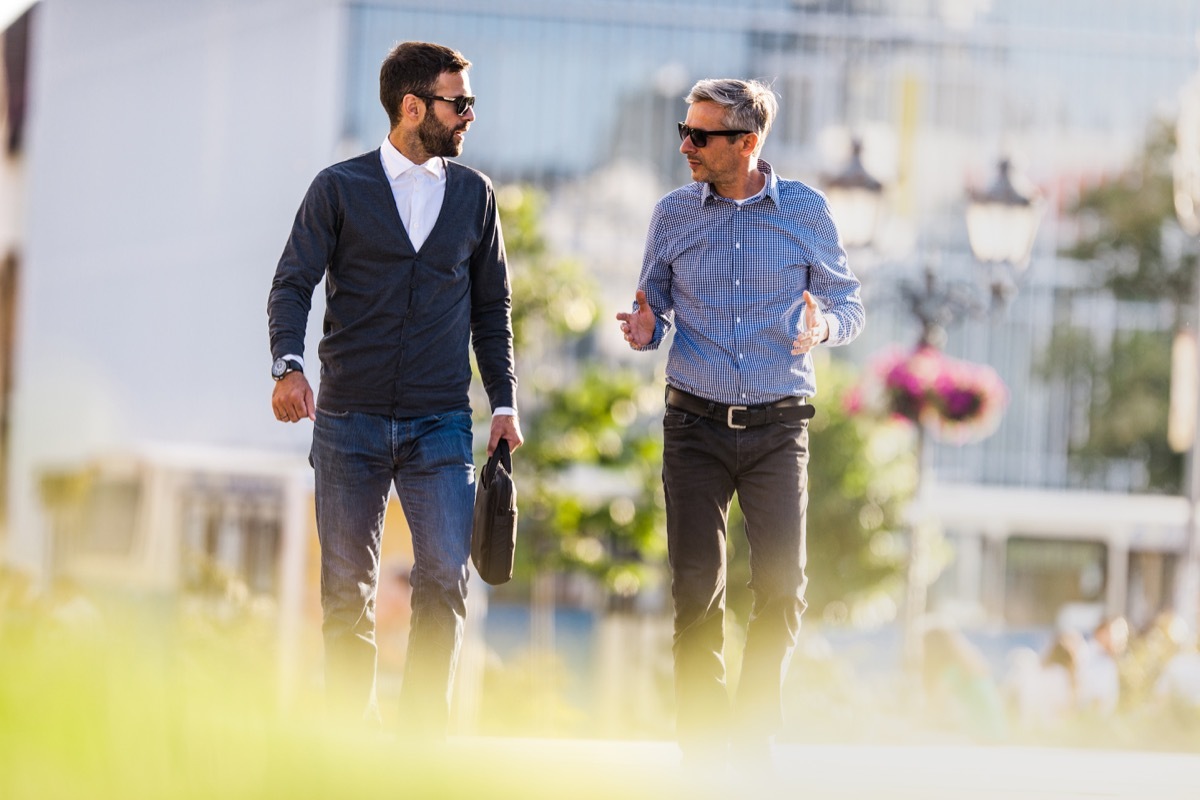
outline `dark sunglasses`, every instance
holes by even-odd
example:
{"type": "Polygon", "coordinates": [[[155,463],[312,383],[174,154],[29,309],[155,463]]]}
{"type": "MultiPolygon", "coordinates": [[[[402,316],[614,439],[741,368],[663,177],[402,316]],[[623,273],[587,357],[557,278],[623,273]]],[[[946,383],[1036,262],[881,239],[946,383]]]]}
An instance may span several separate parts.
{"type": "Polygon", "coordinates": [[[475,96],[465,96],[453,97],[433,96],[415,95],[428,101],[433,100],[439,100],[454,104],[456,113],[460,116],[465,115],[468,109],[472,108],[476,100],[475,96]]]}
{"type": "Polygon", "coordinates": [[[722,136],[731,137],[737,135],[753,133],[753,131],[745,130],[703,130],[689,127],[684,122],[678,122],[678,130],[681,141],[690,137],[694,146],[698,148],[703,148],[707,145],[709,136],[722,136]]]}

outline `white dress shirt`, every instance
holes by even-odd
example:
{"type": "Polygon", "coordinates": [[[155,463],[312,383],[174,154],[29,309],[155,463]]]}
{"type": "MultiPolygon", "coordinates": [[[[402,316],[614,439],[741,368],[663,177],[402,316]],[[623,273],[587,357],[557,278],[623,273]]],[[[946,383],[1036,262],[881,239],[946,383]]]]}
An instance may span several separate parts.
{"type": "Polygon", "coordinates": [[[443,159],[439,157],[431,158],[419,165],[413,163],[386,138],[381,146],[381,160],[389,181],[399,214],[414,249],[419,250],[427,238],[439,215],[445,195],[446,176],[443,159]]]}

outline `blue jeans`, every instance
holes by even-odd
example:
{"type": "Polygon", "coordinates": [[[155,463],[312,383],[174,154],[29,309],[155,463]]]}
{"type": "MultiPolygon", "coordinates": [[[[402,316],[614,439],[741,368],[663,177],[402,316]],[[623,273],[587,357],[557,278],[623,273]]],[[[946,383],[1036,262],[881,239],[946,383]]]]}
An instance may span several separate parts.
{"type": "Polygon", "coordinates": [[[674,643],[677,733],[684,752],[710,750],[728,740],[732,723],[735,741],[765,741],[782,723],[782,686],[797,639],[805,601],[808,420],[783,421],[741,430],[668,406],[665,413],[663,475],[674,610],[674,643]],[[753,609],[749,620],[741,674],[731,713],[724,657],[724,619],[726,580],[726,529],[729,506],[736,491],[743,514],[749,547],[753,609]]]}
{"type": "Polygon", "coordinates": [[[321,588],[327,700],[333,712],[377,719],[375,611],[384,517],[390,486],[395,485],[412,537],[414,564],[411,576],[412,612],[400,707],[407,727],[444,735],[448,719],[451,686],[463,634],[475,480],[470,412],[463,411],[406,419],[354,412],[330,412],[317,409],[310,460],[315,470],[316,515],[321,551],[321,588]]]}

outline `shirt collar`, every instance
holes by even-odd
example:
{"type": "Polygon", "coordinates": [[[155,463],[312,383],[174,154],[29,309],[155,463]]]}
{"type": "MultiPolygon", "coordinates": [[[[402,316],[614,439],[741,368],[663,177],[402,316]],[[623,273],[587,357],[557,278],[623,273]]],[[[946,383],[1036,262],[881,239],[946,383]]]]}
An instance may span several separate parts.
{"type": "MultiPolygon", "coordinates": [[[[763,189],[755,195],[743,201],[743,205],[757,201],[764,196],[769,197],[778,208],[779,204],[779,192],[777,178],[772,166],[763,159],[758,159],[757,164],[758,170],[766,175],[766,179],[763,189]]],[[[706,182],[701,185],[701,206],[705,205],[711,199],[721,197],[712,190],[711,184],[706,182]]]]}
{"type": "Polygon", "coordinates": [[[382,161],[390,179],[395,180],[414,167],[428,171],[433,177],[439,180],[443,179],[445,170],[444,161],[441,157],[434,157],[419,165],[415,164],[405,156],[389,141],[386,137],[380,147],[382,161]]]}

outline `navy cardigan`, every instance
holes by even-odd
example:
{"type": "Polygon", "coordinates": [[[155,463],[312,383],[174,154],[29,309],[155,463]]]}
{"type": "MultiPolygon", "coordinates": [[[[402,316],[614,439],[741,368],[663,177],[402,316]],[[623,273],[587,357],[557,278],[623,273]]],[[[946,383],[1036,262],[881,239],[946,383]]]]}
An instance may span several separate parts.
{"type": "Polygon", "coordinates": [[[447,160],[445,200],[435,224],[419,251],[415,250],[402,224],[378,149],[324,169],[313,181],[301,205],[275,274],[267,305],[272,358],[304,353],[304,336],[314,288],[325,277],[326,309],[319,351],[321,366],[319,408],[330,411],[356,411],[404,418],[469,408],[470,362],[468,348],[472,345],[491,407],[514,406],[516,385],[511,328],[511,293],[502,234],[492,185],[485,174],[447,160]]]}

